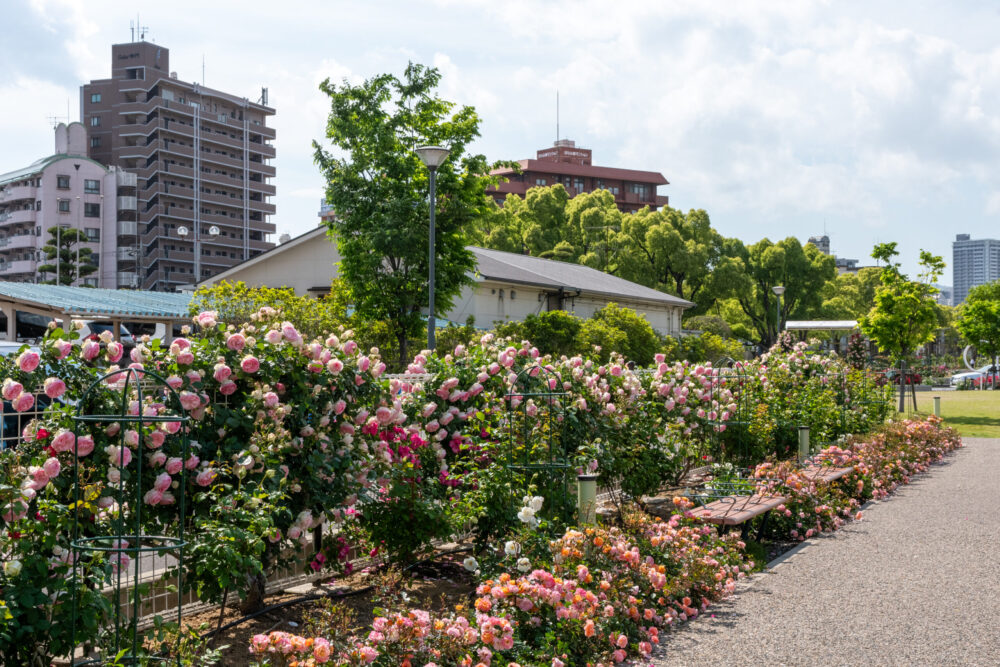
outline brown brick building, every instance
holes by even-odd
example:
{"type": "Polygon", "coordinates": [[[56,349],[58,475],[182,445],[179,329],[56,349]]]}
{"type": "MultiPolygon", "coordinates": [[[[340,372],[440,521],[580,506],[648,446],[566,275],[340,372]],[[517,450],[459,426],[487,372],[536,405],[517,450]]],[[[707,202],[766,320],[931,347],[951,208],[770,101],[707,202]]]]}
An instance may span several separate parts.
{"type": "Polygon", "coordinates": [[[668,204],[669,197],[657,194],[657,186],[669,184],[662,173],[609,167],[592,166],[592,150],[576,147],[572,140],[557,140],[553,147],[537,150],[536,159],[519,160],[521,174],[516,174],[509,168],[496,170],[492,173],[505,176],[509,180],[490,189],[490,193],[498,203],[502,204],[507,195],[512,193],[523,197],[529,188],[562,184],[571,196],[600,189],[609,190],[614,196],[618,208],[625,212],[633,212],[647,206],[655,210],[668,204]]]}
{"type": "Polygon", "coordinates": [[[169,49],[142,41],[112,45],[112,70],[110,79],[93,80],[81,87],[81,119],[88,131],[88,156],[104,164],[118,166],[137,174],[138,225],[119,227],[118,248],[139,248],[135,253],[120,253],[118,272],[138,288],[172,292],[179,285],[196,283],[273,247],[269,237],[276,231],[268,217],[276,211],[269,201],[276,188],[268,182],[275,176],[274,130],[265,124],[274,113],[263,96],[260,103],[180,80],[169,69],[169,49]]]}

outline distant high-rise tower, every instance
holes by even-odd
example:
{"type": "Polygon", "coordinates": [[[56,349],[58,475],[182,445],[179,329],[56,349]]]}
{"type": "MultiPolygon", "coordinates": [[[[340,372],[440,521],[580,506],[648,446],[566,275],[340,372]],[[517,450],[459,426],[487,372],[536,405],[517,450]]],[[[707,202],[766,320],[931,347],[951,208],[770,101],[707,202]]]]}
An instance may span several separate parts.
{"type": "Polygon", "coordinates": [[[807,242],[812,244],[825,255],[830,255],[830,240],[828,235],[824,235],[822,236],[818,236],[810,237],[807,242]]]}
{"type": "Polygon", "coordinates": [[[105,164],[118,166],[138,174],[138,237],[118,238],[118,246],[138,245],[142,250],[131,264],[119,263],[118,271],[124,275],[134,274],[137,287],[171,292],[179,285],[196,283],[273,247],[269,236],[276,231],[268,217],[276,211],[268,199],[276,193],[269,181],[274,177],[275,130],[266,126],[267,119],[275,113],[262,94],[260,103],[184,81],[169,71],[169,49],[141,41],[112,45],[112,78],[91,81],[81,87],[81,119],[89,131],[88,156],[105,164]],[[201,249],[196,262],[195,248],[201,249]]]}
{"type": "Polygon", "coordinates": [[[971,239],[969,234],[958,234],[953,244],[953,306],[963,303],[972,287],[1000,279],[1000,240],[990,239],[971,239]]]}

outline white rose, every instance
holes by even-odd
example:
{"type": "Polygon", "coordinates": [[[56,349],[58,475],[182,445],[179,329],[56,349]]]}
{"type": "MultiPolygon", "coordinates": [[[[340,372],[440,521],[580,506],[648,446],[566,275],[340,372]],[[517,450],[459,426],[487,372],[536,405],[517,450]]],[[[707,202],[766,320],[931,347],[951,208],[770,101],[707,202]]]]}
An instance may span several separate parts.
{"type": "Polygon", "coordinates": [[[465,558],[463,562],[463,566],[467,571],[474,572],[479,569],[479,565],[477,561],[474,557],[470,556],[465,558]]]}
{"type": "Polygon", "coordinates": [[[531,525],[535,524],[535,514],[534,510],[529,507],[524,507],[517,513],[517,518],[523,523],[531,525]]]}
{"type": "Polygon", "coordinates": [[[529,559],[521,557],[517,562],[517,568],[520,572],[524,573],[528,572],[531,568],[531,564],[529,559]]]}
{"type": "Polygon", "coordinates": [[[16,560],[11,560],[4,563],[4,573],[9,577],[16,577],[21,571],[23,567],[20,561],[15,559],[16,560]]]}
{"type": "Polygon", "coordinates": [[[539,512],[542,508],[545,499],[539,496],[534,496],[536,497],[531,498],[529,505],[534,512],[539,512]]]}
{"type": "Polygon", "coordinates": [[[506,542],[504,548],[506,555],[511,556],[515,556],[519,554],[521,550],[520,545],[515,541],[511,540],[506,542]]]}

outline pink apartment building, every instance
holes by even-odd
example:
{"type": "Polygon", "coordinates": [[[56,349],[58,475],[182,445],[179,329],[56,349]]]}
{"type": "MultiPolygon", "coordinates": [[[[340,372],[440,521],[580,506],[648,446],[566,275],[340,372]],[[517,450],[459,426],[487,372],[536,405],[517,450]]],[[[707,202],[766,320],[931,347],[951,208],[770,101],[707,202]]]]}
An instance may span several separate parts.
{"type": "Polygon", "coordinates": [[[136,175],[114,167],[107,167],[87,157],[87,132],[82,123],[59,124],[55,129],[55,152],[23,169],[0,175],[0,280],[19,282],[38,282],[55,279],[55,272],[44,276],[37,268],[47,262],[42,249],[51,237],[49,230],[56,227],[82,230],[90,242],[82,246],[91,248],[99,270],[73,284],[108,288],[131,287],[130,276],[122,276],[118,266],[134,261],[137,251],[136,245],[120,246],[117,241],[119,236],[129,234],[135,238],[137,220],[136,175]]]}

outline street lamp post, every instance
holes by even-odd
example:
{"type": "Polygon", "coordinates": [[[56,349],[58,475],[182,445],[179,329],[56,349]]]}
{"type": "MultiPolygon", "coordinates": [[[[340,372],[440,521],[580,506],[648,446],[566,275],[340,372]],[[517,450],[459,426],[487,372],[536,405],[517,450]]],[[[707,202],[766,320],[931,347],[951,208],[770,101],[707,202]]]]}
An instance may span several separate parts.
{"type": "Polygon", "coordinates": [[[781,298],[786,288],[779,285],[772,287],[772,290],[777,297],[776,327],[776,343],[781,332],[781,298]]]}
{"type": "Polygon", "coordinates": [[[429,206],[429,279],[428,342],[428,349],[435,350],[435,332],[436,328],[435,313],[435,265],[436,247],[435,243],[436,171],[448,156],[449,149],[437,146],[419,146],[415,151],[430,172],[429,197],[430,201],[429,206]]]}

